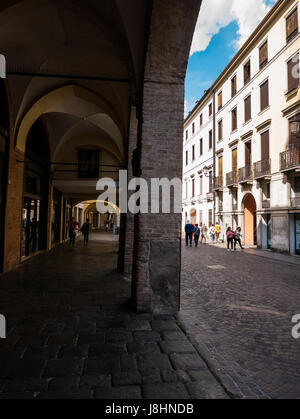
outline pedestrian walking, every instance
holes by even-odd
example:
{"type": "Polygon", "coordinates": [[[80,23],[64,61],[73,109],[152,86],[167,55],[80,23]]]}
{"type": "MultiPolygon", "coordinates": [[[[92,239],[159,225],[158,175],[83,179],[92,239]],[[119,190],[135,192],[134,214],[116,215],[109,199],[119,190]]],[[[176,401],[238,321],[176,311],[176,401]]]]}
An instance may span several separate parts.
{"type": "Polygon", "coordinates": [[[211,244],[214,244],[216,239],[216,229],[214,225],[212,224],[209,230],[209,233],[211,244]]]}
{"type": "Polygon", "coordinates": [[[227,238],[227,251],[231,251],[230,250],[234,252],[234,234],[231,227],[228,227],[226,234],[227,238]],[[231,250],[230,248],[231,246],[231,250]]]}
{"type": "Polygon", "coordinates": [[[208,230],[206,226],[206,225],[201,223],[201,244],[203,244],[203,241],[205,245],[207,241],[207,234],[208,230]]]}
{"type": "Polygon", "coordinates": [[[188,221],[185,227],[186,239],[186,247],[187,247],[190,245],[191,248],[193,245],[193,240],[194,226],[188,221]]]}
{"type": "Polygon", "coordinates": [[[76,229],[77,229],[79,225],[78,222],[75,221],[74,217],[72,217],[69,224],[69,229],[70,245],[71,243],[74,247],[75,245],[76,233],[76,229]]]}
{"type": "Polygon", "coordinates": [[[196,224],[194,232],[194,236],[195,246],[197,249],[199,241],[200,237],[201,231],[198,224],[196,224]]]}
{"type": "Polygon", "coordinates": [[[221,228],[220,224],[217,223],[215,227],[216,231],[216,242],[219,243],[220,241],[221,228]]]}
{"type": "Polygon", "coordinates": [[[90,223],[88,219],[87,219],[85,223],[83,225],[81,229],[81,231],[84,237],[84,244],[87,245],[88,245],[89,241],[90,225],[90,223]]]}
{"type": "Polygon", "coordinates": [[[241,239],[242,235],[241,233],[242,229],[239,227],[238,227],[235,232],[234,235],[234,250],[236,250],[237,244],[238,243],[241,249],[241,250],[245,250],[244,249],[242,245],[241,239]]]}

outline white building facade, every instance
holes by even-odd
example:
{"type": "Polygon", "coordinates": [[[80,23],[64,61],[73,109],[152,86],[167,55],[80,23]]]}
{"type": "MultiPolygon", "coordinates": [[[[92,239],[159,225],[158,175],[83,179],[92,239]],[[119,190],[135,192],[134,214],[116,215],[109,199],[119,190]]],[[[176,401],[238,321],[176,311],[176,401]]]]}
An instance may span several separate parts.
{"type": "MultiPolygon", "coordinates": [[[[299,26],[299,1],[279,0],[210,89],[210,95],[214,110],[212,119],[213,141],[213,159],[212,170],[214,179],[213,186],[214,197],[212,222],[219,222],[225,230],[228,226],[235,228],[239,225],[242,229],[245,244],[292,254],[300,254],[300,109],[299,64],[300,43],[299,26]]],[[[184,174],[184,180],[198,175],[197,170],[202,161],[198,160],[192,167],[188,166],[184,174]]],[[[202,100],[185,121],[185,130],[191,130],[191,124],[201,108],[202,100]]],[[[196,212],[206,212],[207,202],[197,202],[196,212]]],[[[202,157],[203,161],[211,159],[211,154],[202,157]]]]}

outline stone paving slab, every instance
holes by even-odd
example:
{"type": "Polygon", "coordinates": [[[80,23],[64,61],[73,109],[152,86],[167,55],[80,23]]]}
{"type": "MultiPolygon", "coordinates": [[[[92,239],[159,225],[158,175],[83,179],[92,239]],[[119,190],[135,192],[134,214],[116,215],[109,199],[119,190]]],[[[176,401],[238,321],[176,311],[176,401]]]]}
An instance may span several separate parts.
{"type": "MultiPolygon", "coordinates": [[[[202,360],[175,317],[166,315],[136,314],[131,311],[128,302],[132,286],[113,270],[116,263],[116,244],[102,243],[95,240],[87,249],[79,242],[76,250],[64,245],[47,254],[41,255],[0,279],[0,310],[8,319],[8,339],[0,342],[0,399],[143,399],[191,399],[197,392],[203,394],[203,376],[199,380],[199,386],[189,370],[205,368],[202,360]]],[[[222,387],[210,377],[207,398],[222,394],[222,387]]]]}

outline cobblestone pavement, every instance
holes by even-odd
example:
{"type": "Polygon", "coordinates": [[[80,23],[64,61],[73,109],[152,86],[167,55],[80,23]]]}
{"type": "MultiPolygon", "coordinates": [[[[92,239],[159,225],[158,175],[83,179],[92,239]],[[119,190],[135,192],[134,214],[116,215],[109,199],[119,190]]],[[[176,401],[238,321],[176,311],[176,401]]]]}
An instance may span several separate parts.
{"type": "Polygon", "coordinates": [[[56,248],[51,253],[41,255],[25,263],[18,269],[5,275],[0,281],[0,313],[6,316],[8,324],[8,338],[0,341],[0,399],[38,398],[45,399],[90,399],[157,399],[228,398],[227,394],[209,371],[206,364],[197,352],[174,318],[168,316],[136,315],[131,312],[128,303],[131,285],[113,270],[117,260],[117,243],[110,243],[107,235],[92,235],[89,248],[79,241],[75,249],[67,245],[56,248]]]}
{"type": "Polygon", "coordinates": [[[235,398],[300,398],[300,340],[292,339],[292,316],[300,313],[300,269],[299,260],[295,258],[250,250],[245,253],[239,252],[233,253],[221,248],[210,246],[201,246],[197,249],[183,248],[182,307],[180,317],[187,331],[208,363],[211,369],[235,398]]]}

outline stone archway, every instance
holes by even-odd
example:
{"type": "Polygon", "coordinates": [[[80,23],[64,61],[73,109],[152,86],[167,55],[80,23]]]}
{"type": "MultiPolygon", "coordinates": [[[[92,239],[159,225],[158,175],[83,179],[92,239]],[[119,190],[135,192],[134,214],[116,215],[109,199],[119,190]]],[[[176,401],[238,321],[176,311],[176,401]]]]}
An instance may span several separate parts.
{"type": "Polygon", "coordinates": [[[244,235],[245,245],[247,245],[252,246],[256,244],[256,215],[257,207],[255,199],[252,194],[247,194],[244,199],[243,201],[244,213],[244,235]]]}

